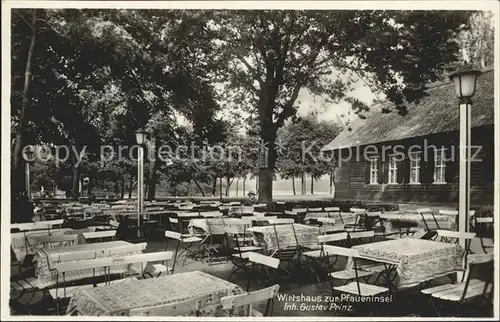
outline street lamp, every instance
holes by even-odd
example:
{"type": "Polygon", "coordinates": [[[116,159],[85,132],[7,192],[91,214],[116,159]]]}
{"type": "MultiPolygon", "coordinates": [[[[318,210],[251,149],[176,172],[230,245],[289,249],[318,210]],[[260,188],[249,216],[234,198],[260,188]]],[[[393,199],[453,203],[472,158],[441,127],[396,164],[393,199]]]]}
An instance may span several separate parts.
{"type": "Polygon", "coordinates": [[[34,152],[30,146],[29,148],[25,149],[25,188],[27,195],[28,199],[31,200],[31,193],[30,174],[30,165],[34,160],[33,161],[34,152]]]}
{"type": "Polygon", "coordinates": [[[136,141],[139,146],[138,151],[138,166],[137,189],[137,209],[138,213],[137,220],[137,236],[139,239],[140,235],[141,215],[143,211],[144,191],[144,171],[143,167],[144,165],[143,154],[144,156],[143,149],[147,135],[147,131],[140,128],[135,132],[136,137],[136,141]]]}
{"type": "MultiPolygon", "coordinates": [[[[459,205],[458,228],[460,235],[468,231],[469,227],[470,196],[471,167],[470,162],[471,152],[470,148],[471,144],[471,112],[472,98],[476,89],[477,79],[483,72],[464,66],[448,76],[454,83],[455,94],[459,100],[460,116],[460,161],[459,184],[459,205]]],[[[465,248],[465,238],[459,238],[459,243],[465,248]]]]}

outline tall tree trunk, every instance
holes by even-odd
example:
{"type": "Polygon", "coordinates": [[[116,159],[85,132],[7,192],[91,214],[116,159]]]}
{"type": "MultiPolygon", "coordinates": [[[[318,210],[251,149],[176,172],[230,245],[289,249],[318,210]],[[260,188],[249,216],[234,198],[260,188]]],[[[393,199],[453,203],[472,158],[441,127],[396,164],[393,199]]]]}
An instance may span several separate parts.
{"type": "Polygon", "coordinates": [[[329,194],[332,195],[333,195],[333,171],[331,171],[329,175],[329,194]]]}
{"type": "Polygon", "coordinates": [[[306,184],[305,175],[303,172],[301,175],[301,195],[305,195],[306,193],[306,184]]]}
{"type": "Polygon", "coordinates": [[[237,178],[236,183],[236,197],[238,197],[239,183],[240,178],[237,178]]]}
{"type": "Polygon", "coordinates": [[[222,187],[222,178],[223,180],[222,175],[219,179],[219,193],[221,202],[223,200],[222,187]]]}
{"type": "Polygon", "coordinates": [[[188,182],[187,190],[188,196],[189,197],[191,197],[191,186],[192,182],[191,178],[188,182]]]}
{"type": "Polygon", "coordinates": [[[311,194],[314,194],[313,185],[314,187],[314,180],[313,176],[311,176],[310,191],[311,194]]]}
{"type": "Polygon", "coordinates": [[[72,188],[72,199],[77,201],[80,195],[80,167],[75,165],[73,169],[72,188]]]}
{"type": "Polygon", "coordinates": [[[158,150],[161,142],[159,138],[154,136],[151,138],[151,142],[150,146],[155,149],[150,153],[149,160],[148,184],[146,188],[147,192],[146,194],[148,200],[154,200],[156,195],[156,186],[157,176],[156,171],[158,167],[159,163],[157,160],[158,156],[158,150]]]}
{"type": "Polygon", "coordinates": [[[93,189],[94,183],[93,184],[93,179],[90,175],[89,178],[89,180],[87,186],[87,193],[88,197],[90,197],[93,189]]]}
{"type": "Polygon", "coordinates": [[[246,175],[243,179],[243,186],[242,188],[243,192],[243,196],[247,195],[246,194],[246,175]]]}
{"type": "Polygon", "coordinates": [[[134,186],[134,182],[131,176],[129,187],[128,190],[128,199],[131,199],[132,197],[132,191],[134,186]]]}
{"type": "Polygon", "coordinates": [[[216,193],[216,188],[218,177],[216,176],[214,176],[212,184],[212,197],[215,197],[216,193]]]}
{"type": "Polygon", "coordinates": [[[292,175],[292,182],[293,194],[296,195],[295,180],[295,179],[292,175]]]}
{"type": "MultiPolygon", "coordinates": [[[[26,61],[24,80],[23,94],[19,119],[18,128],[14,144],[13,167],[11,174],[12,174],[11,183],[11,196],[15,199],[24,188],[24,172],[22,158],[22,150],[24,146],[24,140],[26,128],[29,119],[27,109],[29,102],[29,93],[31,77],[31,69],[36,39],[36,27],[37,13],[36,9],[33,9],[32,14],[32,30],[31,39],[26,61]]],[[[12,213],[18,213],[15,209],[12,213]]]]}
{"type": "Polygon", "coordinates": [[[229,194],[230,188],[234,179],[233,177],[232,181],[229,177],[226,177],[226,186],[225,193],[226,197],[229,197],[229,194]]]}
{"type": "Polygon", "coordinates": [[[197,187],[203,197],[205,197],[205,196],[204,192],[202,188],[196,179],[193,179],[193,181],[197,187]]]}
{"type": "Polygon", "coordinates": [[[121,184],[120,195],[120,199],[124,199],[125,189],[125,180],[123,176],[121,176],[121,184]]]}
{"type": "Polygon", "coordinates": [[[256,184],[255,188],[256,186],[256,191],[255,191],[257,195],[259,191],[259,178],[260,177],[256,176],[256,184]]]}

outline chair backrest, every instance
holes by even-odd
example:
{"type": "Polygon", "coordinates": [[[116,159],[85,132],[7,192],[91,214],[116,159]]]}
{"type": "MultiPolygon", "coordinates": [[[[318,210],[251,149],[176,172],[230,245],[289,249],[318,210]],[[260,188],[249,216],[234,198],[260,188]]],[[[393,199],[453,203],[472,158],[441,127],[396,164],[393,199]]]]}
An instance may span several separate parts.
{"type": "Polygon", "coordinates": [[[109,223],[109,225],[116,228],[119,227],[119,222],[114,220],[110,220],[109,223]]]}
{"type": "Polygon", "coordinates": [[[342,233],[330,234],[326,235],[322,235],[318,236],[318,240],[320,244],[322,244],[335,241],[345,240],[349,237],[348,236],[347,232],[340,232],[342,233]]]}
{"type": "Polygon", "coordinates": [[[327,212],[340,212],[340,207],[324,207],[324,211],[327,212]]]}
{"type": "Polygon", "coordinates": [[[138,308],[130,310],[130,316],[179,316],[187,314],[196,315],[200,309],[202,300],[198,299],[192,299],[184,301],[166,304],[166,305],[153,306],[149,307],[138,308]]]}
{"type": "Polygon", "coordinates": [[[134,252],[142,252],[147,246],[147,242],[143,242],[143,243],[128,245],[117,247],[109,248],[107,251],[109,256],[119,256],[125,253],[134,252]]]}
{"type": "Polygon", "coordinates": [[[448,210],[444,209],[446,210],[439,210],[439,214],[441,215],[454,216],[458,216],[458,211],[456,210],[448,210]]]}
{"type": "Polygon", "coordinates": [[[348,233],[351,239],[368,238],[372,238],[375,236],[375,232],[373,231],[357,231],[355,232],[350,232],[348,233]]]}
{"type": "Polygon", "coordinates": [[[306,208],[293,208],[292,211],[294,211],[296,213],[305,213],[309,210],[306,208]]]}
{"type": "Polygon", "coordinates": [[[367,217],[380,217],[381,213],[380,211],[370,211],[366,212],[367,217]]]}
{"type": "Polygon", "coordinates": [[[63,262],[55,264],[55,269],[60,273],[79,270],[84,269],[89,269],[105,267],[111,266],[114,258],[108,257],[103,257],[105,258],[100,258],[88,260],[83,260],[71,262],[63,262]]]}
{"type": "Polygon", "coordinates": [[[492,252],[493,253],[481,254],[470,254],[467,261],[469,265],[474,264],[483,264],[494,261],[494,253],[492,252]]]}
{"type": "Polygon", "coordinates": [[[165,251],[161,252],[145,253],[125,256],[114,260],[117,260],[124,263],[125,264],[129,264],[143,262],[163,261],[172,260],[173,258],[173,252],[171,251],[165,251]]]}
{"type": "Polygon", "coordinates": [[[51,228],[52,226],[61,225],[64,223],[64,219],[58,219],[54,220],[51,220],[35,222],[35,225],[45,225],[51,228]]]}
{"type": "Polygon", "coordinates": [[[354,257],[359,257],[359,254],[357,250],[353,248],[347,248],[338,246],[328,245],[323,245],[323,251],[329,255],[335,255],[356,258],[354,257]]]}
{"type": "Polygon", "coordinates": [[[425,214],[427,213],[431,214],[433,213],[432,209],[428,208],[419,208],[421,209],[417,209],[416,212],[420,214],[425,214]]]}
{"type": "Polygon", "coordinates": [[[222,212],[216,211],[210,211],[206,212],[202,212],[200,213],[202,217],[207,218],[212,218],[221,217],[223,216],[222,212]]]}
{"type": "Polygon", "coordinates": [[[291,224],[295,223],[293,218],[278,218],[276,219],[270,219],[268,220],[269,224],[274,225],[291,224]]]}
{"type": "Polygon", "coordinates": [[[249,261],[255,263],[260,264],[274,268],[278,268],[280,261],[279,259],[268,256],[253,252],[250,252],[248,257],[249,261]]]}
{"type": "Polygon", "coordinates": [[[367,212],[367,210],[362,208],[350,208],[350,212],[358,214],[366,214],[367,212]]]}
{"type": "Polygon", "coordinates": [[[344,224],[330,225],[332,224],[325,224],[320,227],[319,228],[320,234],[326,234],[332,232],[334,232],[345,231],[344,224]]]}
{"type": "Polygon", "coordinates": [[[280,287],[277,283],[276,285],[252,292],[246,294],[242,294],[224,297],[221,299],[221,303],[224,310],[231,310],[238,307],[245,306],[273,299],[277,296],[280,287]]]}
{"type": "Polygon", "coordinates": [[[318,222],[322,222],[324,224],[330,225],[334,225],[336,221],[334,218],[322,217],[318,218],[316,218],[318,222]]]}
{"type": "Polygon", "coordinates": [[[494,223],[494,218],[492,217],[476,217],[475,219],[476,223],[494,223]]]}
{"type": "Polygon", "coordinates": [[[165,237],[168,238],[176,239],[180,241],[182,238],[182,234],[178,232],[170,231],[166,230],[165,233],[165,237]]]}
{"type": "Polygon", "coordinates": [[[242,214],[253,214],[254,210],[254,207],[252,206],[242,206],[241,209],[242,214]]]}
{"type": "Polygon", "coordinates": [[[294,216],[298,215],[296,214],[298,213],[292,210],[286,210],[285,209],[284,214],[294,216]]]}
{"type": "Polygon", "coordinates": [[[170,223],[179,224],[179,219],[177,217],[169,216],[168,218],[170,223]]]}
{"type": "Polygon", "coordinates": [[[116,230],[106,230],[108,231],[89,232],[87,232],[83,233],[84,238],[85,240],[101,238],[114,237],[115,237],[116,233],[116,230]]]}
{"type": "Polygon", "coordinates": [[[448,238],[461,239],[472,240],[475,236],[476,234],[471,232],[459,233],[461,232],[446,230],[437,230],[437,238],[447,239],[448,238]]]}
{"type": "Polygon", "coordinates": [[[323,209],[320,207],[315,207],[313,208],[307,208],[307,211],[310,212],[322,212],[323,209]]]}

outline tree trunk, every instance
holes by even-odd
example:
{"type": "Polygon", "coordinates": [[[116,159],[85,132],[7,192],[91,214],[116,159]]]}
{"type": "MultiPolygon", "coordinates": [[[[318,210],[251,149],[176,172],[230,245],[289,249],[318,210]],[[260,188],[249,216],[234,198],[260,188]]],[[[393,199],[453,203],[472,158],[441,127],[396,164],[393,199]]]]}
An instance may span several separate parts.
{"type": "Polygon", "coordinates": [[[243,192],[243,196],[247,195],[246,194],[246,175],[243,179],[243,186],[242,188],[243,192]]]}
{"type": "Polygon", "coordinates": [[[234,179],[230,180],[230,178],[228,177],[226,177],[226,186],[225,193],[226,197],[229,197],[230,186],[231,186],[234,179]]]}
{"type": "Polygon", "coordinates": [[[75,165],[73,170],[72,189],[72,200],[78,200],[78,199],[80,195],[80,167],[75,165]]]}
{"type": "Polygon", "coordinates": [[[236,183],[236,197],[238,197],[239,183],[240,178],[237,178],[236,183]]]}
{"type": "Polygon", "coordinates": [[[216,189],[217,181],[218,180],[217,176],[214,176],[214,178],[212,184],[212,197],[215,197],[216,193],[216,189]]]}
{"type": "Polygon", "coordinates": [[[306,193],[306,187],[305,174],[301,174],[301,195],[305,195],[306,193]]]}
{"type": "Polygon", "coordinates": [[[132,178],[131,177],[129,186],[128,191],[128,199],[131,199],[132,195],[132,191],[134,186],[134,182],[132,178]]]}
{"type": "Polygon", "coordinates": [[[147,192],[146,194],[148,200],[154,200],[156,195],[156,186],[157,176],[156,171],[160,162],[157,162],[158,154],[157,152],[159,148],[160,144],[160,139],[152,136],[151,141],[152,141],[150,146],[155,148],[154,149],[151,154],[152,154],[149,161],[149,165],[148,184],[146,188],[147,192]]]}
{"type": "Polygon", "coordinates": [[[187,193],[188,193],[188,197],[191,197],[191,186],[192,182],[191,178],[188,182],[187,193]]]}
{"type": "Polygon", "coordinates": [[[93,178],[89,176],[89,180],[87,186],[87,193],[88,197],[90,197],[93,189],[93,178]]]}
{"type": "Polygon", "coordinates": [[[313,176],[311,176],[310,191],[311,194],[314,194],[313,185],[314,187],[314,180],[313,176]]]}
{"type": "Polygon", "coordinates": [[[125,189],[125,180],[123,176],[121,178],[121,184],[120,195],[120,199],[124,199],[125,189]]]}
{"type": "MultiPolygon", "coordinates": [[[[31,68],[36,40],[36,25],[37,13],[36,9],[33,9],[32,14],[32,32],[30,45],[27,56],[26,61],[24,80],[23,94],[19,119],[18,128],[14,144],[13,165],[11,183],[11,197],[16,198],[23,189],[25,180],[24,179],[24,172],[22,158],[22,150],[24,146],[24,140],[26,128],[28,121],[27,109],[29,102],[29,94],[31,75],[31,68]]],[[[16,211],[11,212],[16,214],[16,211]]]]}
{"type": "Polygon", "coordinates": [[[219,193],[221,202],[223,200],[222,187],[222,178],[223,180],[222,175],[219,179],[219,193]]]}
{"type": "Polygon", "coordinates": [[[193,181],[197,187],[203,197],[205,197],[204,191],[203,190],[199,183],[198,184],[197,180],[193,179],[193,181]]]}
{"type": "Polygon", "coordinates": [[[259,179],[257,174],[256,179],[256,192],[255,190],[256,194],[258,194],[259,190],[259,179]]]}
{"type": "Polygon", "coordinates": [[[333,171],[330,172],[329,189],[329,194],[332,195],[333,195],[333,171]]]}
{"type": "Polygon", "coordinates": [[[292,182],[293,194],[296,195],[295,180],[295,179],[292,175],[292,182]]]}

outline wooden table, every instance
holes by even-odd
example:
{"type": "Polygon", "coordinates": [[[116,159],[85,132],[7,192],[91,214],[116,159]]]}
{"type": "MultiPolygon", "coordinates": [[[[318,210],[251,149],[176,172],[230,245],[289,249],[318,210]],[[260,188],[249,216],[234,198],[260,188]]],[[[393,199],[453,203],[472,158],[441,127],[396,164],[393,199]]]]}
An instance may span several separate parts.
{"type": "MultiPolygon", "coordinates": [[[[93,316],[128,316],[131,309],[178,302],[193,299],[201,299],[201,316],[222,316],[226,313],[222,308],[220,301],[224,296],[241,294],[245,292],[237,285],[200,271],[196,271],[153,278],[131,281],[92,288],[75,290],[68,306],[67,312],[77,311],[80,315],[93,316]]],[[[235,316],[245,316],[245,310],[237,310],[235,316]]]]}
{"type": "MultiPolygon", "coordinates": [[[[462,258],[464,251],[460,245],[427,240],[406,238],[408,239],[402,239],[390,240],[354,246],[352,247],[359,251],[360,258],[387,264],[396,270],[398,279],[395,285],[399,288],[412,286],[439,276],[447,275],[462,268],[462,258]]],[[[353,266],[352,258],[349,258],[346,268],[350,270],[353,266]]]]}
{"type": "MultiPolygon", "coordinates": [[[[36,267],[36,275],[38,279],[39,288],[55,285],[58,277],[57,271],[55,269],[55,264],[65,260],[70,255],[74,258],[80,255],[82,259],[116,256],[123,256],[141,253],[141,250],[131,251],[131,247],[135,244],[123,241],[113,241],[111,242],[97,243],[42,249],[37,250],[35,257],[37,262],[36,267]]],[[[93,276],[92,269],[78,271],[66,272],[65,281],[72,281],[93,276]]],[[[118,263],[111,267],[111,274],[117,274],[126,272],[126,266],[118,263]]],[[[95,269],[95,276],[104,275],[104,269],[95,269]]]]}

